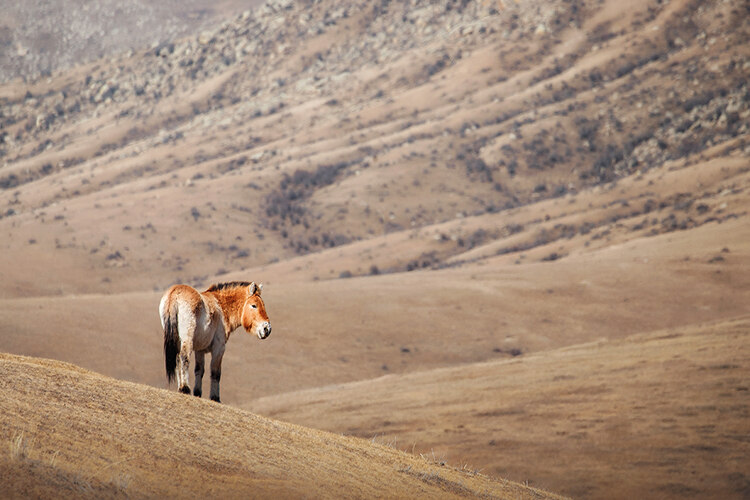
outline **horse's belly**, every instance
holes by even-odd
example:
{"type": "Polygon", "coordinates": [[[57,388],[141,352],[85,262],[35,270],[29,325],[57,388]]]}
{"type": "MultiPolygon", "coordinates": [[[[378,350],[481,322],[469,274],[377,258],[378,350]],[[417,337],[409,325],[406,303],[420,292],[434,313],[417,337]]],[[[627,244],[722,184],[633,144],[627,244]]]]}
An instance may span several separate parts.
{"type": "Polygon", "coordinates": [[[194,339],[193,348],[196,351],[205,351],[209,350],[212,344],[213,336],[203,335],[202,336],[198,336],[194,339]]]}
{"type": "Polygon", "coordinates": [[[193,341],[193,349],[196,351],[204,351],[209,349],[213,341],[215,329],[206,314],[204,313],[198,322],[199,327],[196,330],[193,341]]]}

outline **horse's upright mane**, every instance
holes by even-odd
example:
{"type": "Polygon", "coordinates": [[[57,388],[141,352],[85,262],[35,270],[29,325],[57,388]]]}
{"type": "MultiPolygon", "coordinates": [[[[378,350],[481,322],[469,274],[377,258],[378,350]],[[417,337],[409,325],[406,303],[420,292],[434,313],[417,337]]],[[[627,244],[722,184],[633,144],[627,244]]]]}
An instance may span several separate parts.
{"type": "Polygon", "coordinates": [[[234,288],[241,287],[248,287],[252,282],[239,281],[230,282],[220,283],[210,285],[206,292],[216,291],[234,288]]]}

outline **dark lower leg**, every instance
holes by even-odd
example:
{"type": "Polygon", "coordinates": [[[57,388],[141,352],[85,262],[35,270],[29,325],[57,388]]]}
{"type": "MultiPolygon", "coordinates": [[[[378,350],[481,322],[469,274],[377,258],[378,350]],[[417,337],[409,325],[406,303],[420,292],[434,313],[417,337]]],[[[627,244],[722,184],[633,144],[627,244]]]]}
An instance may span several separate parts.
{"type": "Polygon", "coordinates": [[[212,401],[220,402],[220,393],[219,388],[221,375],[221,371],[212,371],[211,376],[211,393],[210,397],[212,401]]]}
{"type": "Polygon", "coordinates": [[[193,394],[197,397],[202,397],[202,379],[204,372],[204,355],[196,352],[195,359],[196,363],[195,370],[195,381],[194,385],[193,394]]]}

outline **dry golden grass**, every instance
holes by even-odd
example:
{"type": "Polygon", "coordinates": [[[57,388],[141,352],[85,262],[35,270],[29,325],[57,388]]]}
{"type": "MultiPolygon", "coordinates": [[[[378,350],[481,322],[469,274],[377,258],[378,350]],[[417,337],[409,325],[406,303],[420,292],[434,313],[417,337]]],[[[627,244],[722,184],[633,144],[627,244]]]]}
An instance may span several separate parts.
{"type": "Polygon", "coordinates": [[[0,374],[4,387],[0,403],[0,441],[8,446],[0,454],[0,477],[5,498],[92,498],[111,497],[134,498],[194,498],[199,497],[250,498],[291,497],[304,498],[560,498],[539,490],[438,464],[366,440],[314,430],[257,416],[248,412],[175,393],[107,378],[66,363],[0,354],[0,374]]]}
{"type": "Polygon", "coordinates": [[[750,490],[750,445],[748,441],[750,406],[750,316],[738,319],[635,335],[623,340],[602,341],[500,361],[473,364],[326,387],[257,399],[243,406],[264,415],[327,430],[366,437],[375,436],[402,449],[444,457],[452,463],[480,465],[485,473],[511,478],[580,498],[745,498],[750,490]]]}

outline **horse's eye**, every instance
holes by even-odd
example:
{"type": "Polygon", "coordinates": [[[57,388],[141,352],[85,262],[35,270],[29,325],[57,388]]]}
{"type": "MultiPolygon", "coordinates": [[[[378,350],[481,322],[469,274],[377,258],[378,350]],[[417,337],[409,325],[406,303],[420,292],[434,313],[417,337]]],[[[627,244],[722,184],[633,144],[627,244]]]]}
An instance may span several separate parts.
{"type": "Polygon", "coordinates": [[[250,306],[254,309],[257,309],[257,305],[254,304],[250,306]]]}

